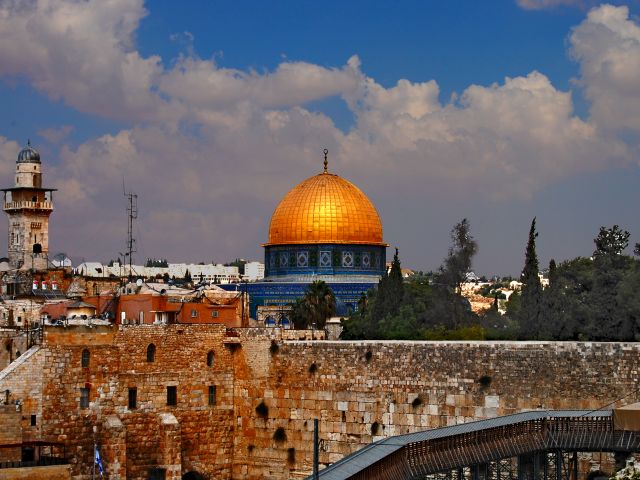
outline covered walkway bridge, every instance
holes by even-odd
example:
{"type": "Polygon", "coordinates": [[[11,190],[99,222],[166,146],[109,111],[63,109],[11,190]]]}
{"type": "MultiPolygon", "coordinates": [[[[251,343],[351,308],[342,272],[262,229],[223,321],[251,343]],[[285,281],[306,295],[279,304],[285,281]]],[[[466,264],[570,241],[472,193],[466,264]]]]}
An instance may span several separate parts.
{"type": "Polygon", "coordinates": [[[317,479],[326,480],[361,479],[374,480],[378,479],[489,480],[578,480],[578,452],[614,452],[625,458],[630,453],[640,451],[640,403],[617,410],[581,411],[534,411],[386,438],[369,445],[320,471],[317,479]]]}

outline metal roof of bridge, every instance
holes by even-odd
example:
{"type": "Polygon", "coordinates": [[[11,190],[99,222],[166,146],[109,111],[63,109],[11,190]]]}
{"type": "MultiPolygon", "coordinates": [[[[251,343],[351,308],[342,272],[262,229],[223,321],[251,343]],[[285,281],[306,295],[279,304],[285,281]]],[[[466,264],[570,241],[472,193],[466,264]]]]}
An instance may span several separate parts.
{"type": "MultiPolygon", "coordinates": [[[[613,410],[537,410],[470,422],[412,433],[389,437],[370,444],[334,463],[319,472],[319,478],[326,480],[343,480],[361,472],[372,465],[399,450],[412,444],[461,435],[538,420],[563,418],[567,419],[612,417],[613,410]]],[[[313,475],[307,478],[312,479],[313,475]]]]}

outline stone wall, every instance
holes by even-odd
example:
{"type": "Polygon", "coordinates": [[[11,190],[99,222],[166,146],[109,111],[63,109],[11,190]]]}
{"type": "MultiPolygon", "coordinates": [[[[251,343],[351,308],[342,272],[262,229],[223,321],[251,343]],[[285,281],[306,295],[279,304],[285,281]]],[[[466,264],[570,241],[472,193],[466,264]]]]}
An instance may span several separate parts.
{"type": "Polygon", "coordinates": [[[71,468],[67,465],[60,465],[58,466],[47,466],[23,468],[13,468],[3,469],[0,471],[2,480],[71,480],[71,468]]]}
{"type": "Polygon", "coordinates": [[[275,352],[268,341],[243,342],[243,363],[236,363],[236,416],[242,419],[242,429],[236,436],[234,470],[234,478],[294,478],[307,476],[312,469],[313,419],[320,418],[321,464],[331,463],[369,443],[383,437],[513,413],[529,409],[595,409],[624,396],[626,404],[637,401],[636,389],[639,375],[640,345],[611,343],[487,342],[283,342],[275,352]],[[256,408],[262,402],[269,412],[260,416],[256,408]]]}
{"type": "Polygon", "coordinates": [[[0,390],[4,395],[9,389],[9,403],[11,407],[21,412],[20,418],[22,431],[22,440],[27,441],[38,439],[41,435],[42,417],[42,387],[43,383],[42,370],[44,355],[39,346],[35,346],[25,352],[21,356],[0,372],[0,390]],[[32,419],[34,415],[35,425],[32,425],[32,419]]]}
{"type": "Polygon", "coordinates": [[[228,329],[219,325],[141,325],[137,326],[46,328],[44,346],[33,348],[0,374],[0,391],[11,389],[12,399],[22,402],[22,429],[29,433],[28,416],[33,412],[39,416],[35,433],[47,440],[64,442],[75,476],[86,479],[92,463],[94,432],[110,478],[147,478],[150,468],[164,468],[169,479],[194,470],[210,478],[301,478],[311,473],[313,419],[320,418],[321,464],[331,463],[378,438],[532,409],[597,408],[623,396],[625,404],[634,402],[639,374],[640,344],[521,342],[355,342],[298,340],[309,333],[271,329],[228,329]],[[167,387],[176,387],[176,406],[167,405],[167,387]],[[136,408],[128,408],[130,387],[136,389],[136,408]],[[154,362],[146,361],[149,344],[155,345],[154,362]],[[81,406],[81,389],[88,389],[88,406],[81,406]],[[83,350],[89,351],[89,366],[82,367],[83,350]],[[209,386],[215,386],[214,405],[209,404],[209,386]],[[207,365],[208,352],[213,352],[213,365],[207,365]]]}
{"type": "Polygon", "coordinates": [[[16,329],[2,328],[0,326],[0,371],[2,370],[27,350],[27,332],[16,329]]]}
{"type": "MultiPolygon", "coordinates": [[[[21,412],[15,408],[15,405],[0,404],[0,445],[17,444],[22,443],[21,412]]],[[[0,462],[20,462],[22,453],[20,447],[14,448],[0,448],[0,462]]]]}

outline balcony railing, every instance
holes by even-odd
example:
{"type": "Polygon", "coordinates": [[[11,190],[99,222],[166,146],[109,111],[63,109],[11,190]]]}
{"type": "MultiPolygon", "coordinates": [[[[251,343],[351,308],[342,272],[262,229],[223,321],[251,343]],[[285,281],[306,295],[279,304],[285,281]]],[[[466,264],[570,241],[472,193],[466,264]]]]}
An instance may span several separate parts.
{"type": "Polygon", "coordinates": [[[4,207],[5,211],[9,210],[28,209],[49,210],[53,210],[53,203],[50,201],[35,202],[31,201],[20,201],[16,202],[5,202],[4,207]]]}

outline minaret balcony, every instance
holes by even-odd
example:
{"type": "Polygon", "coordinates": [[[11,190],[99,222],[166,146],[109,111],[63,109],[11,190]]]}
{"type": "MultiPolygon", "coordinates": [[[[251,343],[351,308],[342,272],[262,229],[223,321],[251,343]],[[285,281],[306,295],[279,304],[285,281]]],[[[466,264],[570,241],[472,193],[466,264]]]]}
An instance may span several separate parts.
{"type": "Polygon", "coordinates": [[[4,211],[27,210],[42,210],[53,211],[53,203],[50,201],[32,202],[34,201],[18,201],[14,202],[4,202],[4,211]]]}

